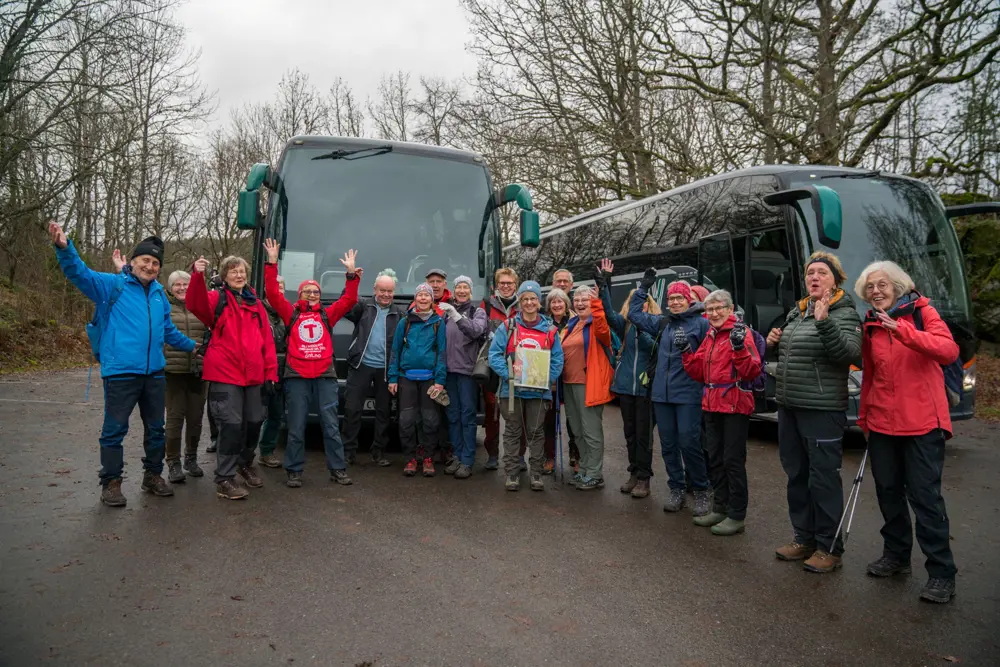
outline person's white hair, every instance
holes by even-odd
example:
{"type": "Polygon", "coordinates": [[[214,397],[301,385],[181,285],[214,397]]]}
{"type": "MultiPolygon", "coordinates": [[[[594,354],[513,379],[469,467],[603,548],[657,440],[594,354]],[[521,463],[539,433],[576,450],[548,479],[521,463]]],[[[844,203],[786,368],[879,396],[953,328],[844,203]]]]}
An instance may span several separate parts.
{"type": "Polygon", "coordinates": [[[557,274],[564,273],[568,275],[571,283],[573,282],[574,278],[572,272],[565,268],[561,268],[556,270],[553,274],[553,281],[557,274]]]}
{"type": "Polygon", "coordinates": [[[184,280],[190,282],[191,277],[188,272],[181,270],[174,270],[169,276],[167,280],[167,287],[168,291],[171,291],[174,284],[179,280],[184,280]]]}
{"type": "Polygon", "coordinates": [[[709,303],[720,303],[725,307],[733,307],[734,303],[731,295],[727,290],[719,289],[708,294],[704,300],[703,304],[707,307],[709,303]]]}
{"type": "Polygon", "coordinates": [[[876,272],[884,272],[893,285],[895,299],[915,290],[915,284],[911,277],[897,264],[891,261],[875,261],[864,268],[855,284],[855,291],[859,298],[867,303],[871,303],[866,288],[870,275],[876,272]]]}
{"type": "Polygon", "coordinates": [[[398,280],[396,272],[392,268],[388,268],[379,272],[375,279],[375,285],[380,278],[386,277],[391,279],[394,285],[398,284],[398,280]]]}
{"type": "Polygon", "coordinates": [[[582,297],[593,298],[596,294],[595,290],[591,287],[587,285],[582,285],[575,288],[573,292],[573,298],[582,297]]]}

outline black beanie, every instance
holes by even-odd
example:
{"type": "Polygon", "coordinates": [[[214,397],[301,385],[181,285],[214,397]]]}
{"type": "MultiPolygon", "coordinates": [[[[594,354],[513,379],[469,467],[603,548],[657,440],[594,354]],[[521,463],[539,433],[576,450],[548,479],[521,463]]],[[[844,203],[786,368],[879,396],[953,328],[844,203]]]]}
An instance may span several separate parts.
{"type": "Polygon", "coordinates": [[[163,260],[164,246],[163,242],[158,236],[150,236],[141,241],[132,252],[130,260],[142,255],[149,255],[157,259],[162,264],[163,260]]]}

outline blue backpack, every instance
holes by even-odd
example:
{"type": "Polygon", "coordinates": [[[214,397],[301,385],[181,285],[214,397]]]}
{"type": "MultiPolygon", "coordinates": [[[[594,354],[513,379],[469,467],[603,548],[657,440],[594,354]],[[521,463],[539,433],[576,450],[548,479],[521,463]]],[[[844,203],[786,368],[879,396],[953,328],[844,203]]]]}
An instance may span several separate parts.
{"type": "MultiPolygon", "coordinates": [[[[752,337],[757,357],[757,362],[759,366],[759,373],[753,380],[741,380],[737,383],[740,388],[747,391],[760,392],[764,391],[766,387],[766,380],[764,355],[766,350],[766,342],[763,336],[753,328],[748,325],[744,325],[748,328],[748,336],[752,337]]],[[[733,372],[736,373],[734,364],[733,372]]]]}
{"type": "MultiPolygon", "coordinates": [[[[951,407],[955,407],[960,404],[964,396],[964,370],[960,355],[956,360],[949,364],[941,366],[943,373],[947,398],[951,407]]],[[[915,327],[919,331],[924,331],[923,321],[920,307],[914,309],[912,315],[915,327]]]]}
{"type": "Polygon", "coordinates": [[[110,317],[111,312],[116,302],[123,292],[125,280],[117,281],[110,294],[105,308],[102,311],[101,304],[97,304],[92,320],[86,326],[86,333],[91,345],[92,354],[95,360],[100,364],[100,346],[103,333],[107,327],[110,317]]]}

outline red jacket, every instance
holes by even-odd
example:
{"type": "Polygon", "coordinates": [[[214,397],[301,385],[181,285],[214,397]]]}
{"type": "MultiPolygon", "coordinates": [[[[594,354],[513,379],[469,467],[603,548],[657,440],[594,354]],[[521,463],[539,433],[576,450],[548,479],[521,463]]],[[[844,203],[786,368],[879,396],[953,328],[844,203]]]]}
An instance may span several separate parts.
{"type": "MultiPolygon", "coordinates": [[[[286,377],[290,371],[303,378],[309,379],[328,375],[334,378],[334,347],[331,333],[324,324],[320,312],[323,306],[319,303],[311,307],[305,300],[299,300],[293,305],[285,297],[277,280],[277,264],[265,263],[265,290],[268,302],[286,325],[290,326],[295,310],[300,312],[295,324],[288,333],[286,377]]],[[[342,297],[325,309],[330,328],[334,327],[339,320],[357,304],[360,280],[356,276],[352,279],[347,279],[342,297]]]]}
{"type": "Polygon", "coordinates": [[[918,296],[916,300],[893,311],[899,328],[893,333],[881,326],[871,311],[866,318],[862,347],[863,368],[861,398],[857,425],[864,430],[895,436],[922,435],[940,427],[950,439],[952,429],[949,406],[941,365],[950,364],[958,358],[959,350],[950,331],[926,297],[918,296]],[[920,307],[924,331],[917,330],[913,322],[912,311],[920,307]]]}
{"type": "Polygon", "coordinates": [[[760,357],[748,328],[743,350],[734,351],[729,339],[730,333],[737,319],[732,313],[719,329],[711,327],[696,353],[686,352],[682,357],[685,370],[691,378],[706,385],[703,395],[702,411],[751,415],[754,410],[754,396],[752,391],[743,390],[736,384],[738,380],[747,381],[757,378],[760,371],[760,357]]]}
{"type": "MultiPolygon", "coordinates": [[[[193,272],[185,301],[186,308],[207,326],[212,328],[210,343],[204,357],[202,377],[206,381],[245,386],[261,385],[267,380],[278,381],[275,346],[267,313],[259,298],[251,304],[244,299],[237,299],[231,292],[227,294],[225,309],[219,317],[219,323],[215,322],[215,309],[220,297],[217,290],[208,291],[203,273],[193,272]]],[[[250,292],[256,296],[251,287],[246,287],[250,292]]]]}

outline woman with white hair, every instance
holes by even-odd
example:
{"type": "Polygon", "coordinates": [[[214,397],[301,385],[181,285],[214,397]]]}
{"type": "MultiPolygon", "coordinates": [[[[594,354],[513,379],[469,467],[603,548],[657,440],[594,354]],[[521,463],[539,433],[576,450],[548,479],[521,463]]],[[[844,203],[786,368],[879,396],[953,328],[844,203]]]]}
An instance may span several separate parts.
{"type": "Polygon", "coordinates": [[[749,383],[760,375],[762,350],[757,350],[747,327],[735,316],[733,299],[727,290],[716,290],[705,297],[703,303],[706,316],[711,327],[697,352],[685,352],[682,358],[685,370],[694,380],[705,385],[702,403],[705,428],[705,449],[709,475],[713,489],[713,509],[709,514],[693,518],[696,526],[709,527],[714,535],[731,536],[744,532],[748,500],[746,462],[749,419],[754,409],[754,396],[749,383]]]}
{"type": "Polygon", "coordinates": [[[854,288],[858,296],[873,307],[865,317],[862,347],[863,371],[861,399],[857,424],[866,434],[879,506],[885,523],[881,531],[884,541],[883,556],[868,565],[867,573],[878,578],[909,573],[913,539],[908,501],[916,518],[916,537],[925,557],[929,579],[919,597],[930,602],[947,603],[955,593],[956,570],[949,542],[949,522],[941,490],[945,443],[952,435],[949,405],[942,368],[955,362],[960,352],[947,326],[925,296],[918,293],[910,276],[892,261],[870,263],[861,274],[854,288]]]}
{"type": "MultiPolygon", "coordinates": [[[[202,477],[204,473],[198,464],[197,455],[205,405],[205,393],[201,375],[201,359],[196,352],[185,352],[165,345],[166,409],[165,438],[165,454],[169,483],[182,483],[186,480],[185,470],[193,477],[202,477]],[[182,435],[186,435],[183,468],[181,464],[181,449],[182,435]]],[[[186,271],[175,270],[167,278],[167,296],[171,309],[171,320],[180,332],[197,342],[202,341],[206,327],[185,307],[185,299],[191,276],[186,271]]]]}

